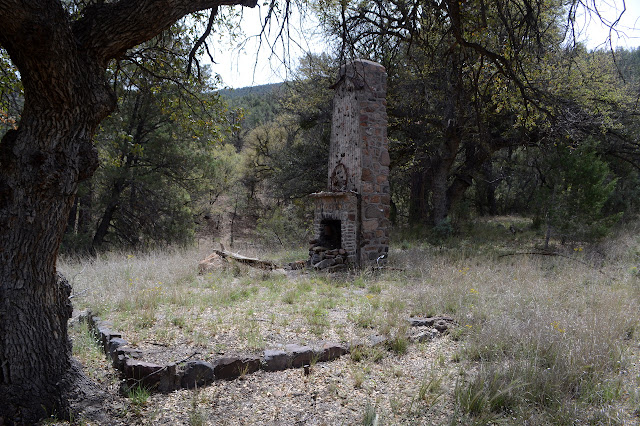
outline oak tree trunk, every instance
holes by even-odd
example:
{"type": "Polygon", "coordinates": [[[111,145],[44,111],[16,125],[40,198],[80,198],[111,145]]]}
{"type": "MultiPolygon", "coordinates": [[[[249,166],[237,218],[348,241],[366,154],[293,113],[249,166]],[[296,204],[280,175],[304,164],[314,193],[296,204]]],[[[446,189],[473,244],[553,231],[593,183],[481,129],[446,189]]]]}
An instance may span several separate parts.
{"type": "Polygon", "coordinates": [[[423,167],[419,167],[411,173],[410,184],[410,190],[408,220],[410,225],[415,225],[423,223],[427,220],[428,212],[427,183],[427,173],[423,167]]]}
{"type": "Polygon", "coordinates": [[[447,195],[449,171],[453,162],[446,159],[440,159],[432,171],[430,183],[431,195],[431,214],[430,221],[433,226],[436,226],[442,223],[448,216],[450,203],[447,195]]]}
{"type": "Polygon", "coordinates": [[[227,4],[255,7],[255,0],[124,0],[109,2],[93,2],[72,16],[60,0],[0,0],[0,46],[5,49],[19,72],[24,91],[24,105],[17,130],[8,131],[0,141],[0,424],[32,424],[51,413],[65,418],[69,413],[65,394],[77,369],[71,367],[71,349],[67,334],[67,321],[71,314],[70,287],[56,272],[56,258],[79,182],[91,176],[97,166],[97,154],[91,140],[98,125],[115,107],[115,96],[107,84],[105,74],[109,60],[121,57],[127,50],[156,36],[187,14],[227,4]]]}
{"type": "Polygon", "coordinates": [[[106,87],[103,66],[79,52],[70,35],[70,26],[53,24],[67,21],[66,11],[47,4],[37,11],[37,19],[24,17],[31,38],[0,38],[2,44],[20,70],[25,94],[25,102],[18,129],[6,132],[0,144],[0,423],[31,424],[48,415],[68,416],[68,406],[64,397],[70,381],[71,347],[67,333],[67,322],[71,315],[70,286],[56,271],[56,259],[79,181],[90,176],[97,166],[97,154],[90,140],[98,124],[114,107],[114,98],[106,87]]]}
{"type": "MultiPolygon", "coordinates": [[[[78,180],[96,166],[87,164],[83,168],[76,159],[78,146],[90,144],[89,136],[95,127],[79,113],[53,118],[45,116],[46,120],[23,115],[19,130],[8,132],[2,140],[1,151],[0,229],[0,315],[0,417],[19,423],[32,423],[48,414],[67,415],[68,410],[63,399],[63,388],[70,365],[71,348],[67,334],[67,322],[71,315],[70,286],[56,271],[56,257],[73,202],[78,180]]],[[[96,158],[89,150],[88,157],[96,158]]]]}

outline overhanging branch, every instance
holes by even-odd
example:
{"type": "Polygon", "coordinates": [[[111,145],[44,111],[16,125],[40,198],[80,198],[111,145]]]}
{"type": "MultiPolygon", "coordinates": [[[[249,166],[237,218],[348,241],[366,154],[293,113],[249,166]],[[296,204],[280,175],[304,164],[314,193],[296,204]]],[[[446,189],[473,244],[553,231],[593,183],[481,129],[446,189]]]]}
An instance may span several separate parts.
{"type": "Polygon", "coordinates": [[[181,18],[191,13],[209,9],[213,9],[223,5],[239,5],[249,7],[255,7],[258,0],[121,0],[115,3],[105,3],[89,6],[85,9],[82,17],[73,24],[73,31],[78,44],[87,51],[90,56],[104,64],[111,59],[119,57],[130,48],[149,40],[169,27],[181,18]]]}
{"type": "MultiPolygon", "coordinates": [[[[209,18],[207,26],[204,32],[201,36],[197,41],[191,50],[188,57],[189,59],[187,69],[187,76],[191,75],[192,64],[195,60],[198,71],[198,79],[200,79],[200,69],[199,64],[195,56],[198,50],[202,45],[210,34],[218,12],[218,5],[212,8],[209,18]]],[[[207,52],[212,62],[214,62],[209,51],[207,48],[207,52]]]]}

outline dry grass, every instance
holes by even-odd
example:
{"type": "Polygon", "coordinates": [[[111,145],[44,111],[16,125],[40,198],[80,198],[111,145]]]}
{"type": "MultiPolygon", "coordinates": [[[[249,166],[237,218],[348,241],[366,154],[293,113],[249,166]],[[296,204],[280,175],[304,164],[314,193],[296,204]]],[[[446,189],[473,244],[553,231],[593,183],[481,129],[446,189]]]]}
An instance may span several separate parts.
{"type": "MultiPolygon", "coordinates": [[[[494,221],[478,225],[474,234],[458,237],[437,248],[415,240],[397,242],[391,253],[392,271],[333,276],[306,274],[291,277],[234,266],[224,271],[197,276],[197,262],[207,251],[190,250],[147,254],[110,254],[91,261],[61,260],[60,269],[71,280],[78,297],[74,298],[76,309],[89,308],[112,321],[128,340],[152,353],[159,360],[176,360],[197,351],[202,359],[214,360],[220,354],[256,352],[290,343],[307,343],[321,340],[358,341],[379,333],[392,337],[388,350],[360,354],[315,368],[315,373],[291,395],[279,390],[277,400],[266,395],[269,383],[278,389],[299,372],[259,373],[243,382],[260,395],[243,393],[241,384],[217,383],[194,396],[186,390],[168,396],[152,395],[151,400],[171,401],[186,418],[200,424],[217,424],[216,414],[224,412],[228,423],[281,424],[302,419],[314,425],[340,414],[348,424],[365,422],[376,416],[387,424],[498,423],[517,424],[638,424],[640,409],[639,323],[640,281],[636,268],[640,260],[640,239],[637,229],[630,229],[600,246],[563,247],[565,257],[518,255],[500,257],[500,253],[531,250],[538,237],[530,230],[514,235],[494,221]],[[405,318],[411,315],[450,314],[460,322],[450,335],[433,343],[407,346],[405,318]],[[277,410],[276,405],[301,403],[296,395],[314,391],[314,411],[277,410]],[[229,392],[262,409],[246,411],[243,404],[226,398],[229,392]]],[[[170,415],[165,412],[152,414],[144,410],[138,415],[147,422],[170,415]]]]}

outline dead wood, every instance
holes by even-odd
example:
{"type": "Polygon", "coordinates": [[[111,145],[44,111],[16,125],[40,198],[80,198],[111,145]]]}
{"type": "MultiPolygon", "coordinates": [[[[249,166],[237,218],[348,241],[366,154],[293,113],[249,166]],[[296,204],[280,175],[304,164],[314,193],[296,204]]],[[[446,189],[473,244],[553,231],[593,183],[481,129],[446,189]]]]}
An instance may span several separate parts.
{"type": "Polygon", "coordinates": [[[262,260],[255,258],[251,258],[240,255],[222,250],[213,250],[213,254],[214,253],[221,257],[225,259],[231,259],[238,262],[245,264],[249,266],[262,269],[269,270],[279,269],[279,267],[276,263],[269,261],[262,260]]]}

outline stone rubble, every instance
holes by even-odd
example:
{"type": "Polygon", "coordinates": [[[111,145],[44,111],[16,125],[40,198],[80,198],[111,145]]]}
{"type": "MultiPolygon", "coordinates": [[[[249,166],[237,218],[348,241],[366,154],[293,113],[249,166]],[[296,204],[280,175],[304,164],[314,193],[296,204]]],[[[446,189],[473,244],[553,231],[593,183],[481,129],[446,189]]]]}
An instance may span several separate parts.
{"type": "Polygon", "coordinates": [[[321,245],[317,239],[315,239],[310,241],[308,266],[312,267],[316,270],[326,270],[330,271],[345,270],[348,268],[348,261],[347,252],[344,248],[334,249],[329,249],[321,245]]]}

